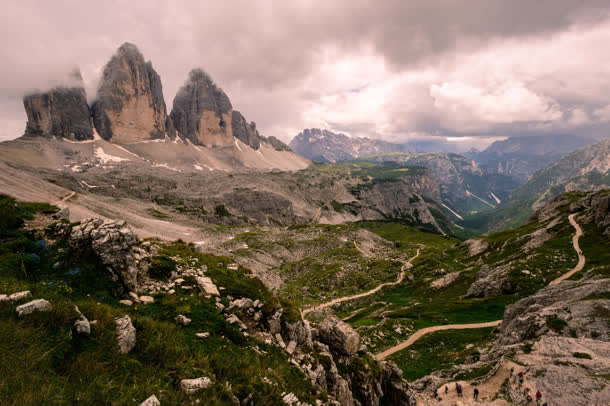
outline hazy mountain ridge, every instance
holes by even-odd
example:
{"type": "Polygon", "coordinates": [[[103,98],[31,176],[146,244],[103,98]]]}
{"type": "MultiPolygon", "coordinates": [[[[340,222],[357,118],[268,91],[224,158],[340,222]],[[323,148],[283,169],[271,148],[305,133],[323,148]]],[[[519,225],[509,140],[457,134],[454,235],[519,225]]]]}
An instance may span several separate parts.
{"type": "Polygon", "coordinates": [[[521,183],[525,182],[538,170],[551,164],[572,151],[587,145],[595,143],[595,139],[570,135],[549,135],[547,136],[527,136],[511,137],[505,140],[494,142],[481,152],[467,154],[479,163],[486,173],[495,174],[505,174],[513,177],[521,183]]]}
{"type": "Polygon", "coordinates": [[[519,187],[511,194],[509,198],[495,213],[491,213],[487,225],[493,229],[499,229],[517,225],[526,220],[535,210],[562,193],[580,190],[595,190],[607,188],[610,184],[610,139],[605,139],[595,144],[586,146],[572,152],[547,167],[536,172],[529,181],[519,187]]]}
{"type": "Polygon", "coordinates": [[[363,137],[353,137],[327,130],[314,129],[306,129],[293,138],[289,144],[290,148],[300,155],[309,159],[325,162],[339,162],[370,155],[394,152],[413,152],[414,149],[402,144],[395,144],[380,140],[363,137]]]}

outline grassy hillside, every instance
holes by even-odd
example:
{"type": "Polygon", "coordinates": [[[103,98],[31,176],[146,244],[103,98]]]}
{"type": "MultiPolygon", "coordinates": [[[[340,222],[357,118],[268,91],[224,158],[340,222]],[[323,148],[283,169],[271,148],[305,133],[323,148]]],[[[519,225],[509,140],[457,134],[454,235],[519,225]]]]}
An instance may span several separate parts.
{"type": "MultiPolygon", "coordinates": [[[[315,402],[316,396],[310,382],[291,364],[278,348],[244,336],[219,314],[214,301],[185,290],[177,289],[176,294],[155,294],[155,304],[128,306],[120,305],[115,286],[104,267],[96,258],[76,258],[64,240],[44,240],[23,228],[24,222],[33,220],[37,214],[55,212],[50,205],[17,202],[5,196],[0,196],[0,294],[30,290],[34,298],[45,298],[53,304],[52,312],[36,313],[20,318],[15,314],[16,303],[0,302],[0,355],[0,405],[83,404],[137,405],[154,393],[165,404],[189,404],[199,398],[204,404],[231,404],[233,395],[242,400],[252,393],[255,404],[280,405],[282,392],[294,392],[302,401],[315,402]],[[137,346],[130,354],[120,355],[117,351],[114,318],[128,314],[137,330],[137,346]],[[202,393],[186,396],[177,388],[180,379],[211,376],[213,384],[202,393]],[[89,338],[71,332],[78,317],[72,306],[76,304],[89,320],[97,320],[89,338]],[[193,320],[188,326],[177,325],[173,320],[177,314],[184,314],[193,320]],[[210,332],[210,337],[201,340],[194,335],[198,332],[210,332]],[[261,381],[264,376],[276,384],[270,385],[261,381]]],[[[160,254],[177,258],[178,263],[186,261],[209,267],[208,275],[220,286],[225,286],[234,297],[261,298],[270,309],[278,300],[258,280],[247,277],[244,271],[232,271],[221,265],[229,263],[229,258],[197,253],[192,245],[179,242],[163,246],[160,254]]],[[[289,311],[289,305],[283,302],[283,307],[289,311]]]]}

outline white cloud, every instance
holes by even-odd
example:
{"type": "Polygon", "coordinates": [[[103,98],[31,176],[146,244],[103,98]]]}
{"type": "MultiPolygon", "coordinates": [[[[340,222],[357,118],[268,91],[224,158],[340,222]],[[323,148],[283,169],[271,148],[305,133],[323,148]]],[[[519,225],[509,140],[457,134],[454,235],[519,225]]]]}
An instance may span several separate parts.
{"type": "Polygon", "coordinates": [[[483,88],[460,82],[446,82],[439,85],[433,83],[430,87],[430,95],[434,100],[434,107],[445,117],[455,124],[457,130],[473,130],[490,127],[488,125],[536,121],[553,121],[561,118],[562,114],[557,105],[553,100],[537,94],[526,88],[523,83],[506,83],[493,88],[483,88]]]}

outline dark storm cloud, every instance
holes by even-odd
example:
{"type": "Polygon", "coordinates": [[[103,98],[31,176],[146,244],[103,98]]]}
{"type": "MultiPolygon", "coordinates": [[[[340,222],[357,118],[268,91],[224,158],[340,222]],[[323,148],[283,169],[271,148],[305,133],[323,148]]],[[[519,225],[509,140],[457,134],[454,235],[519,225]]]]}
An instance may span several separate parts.
{"type": "MultiPolygon", "coordinates": [[[[590,27],[608,18],[607,1],[525,0],[446,0],[376,1],[354,0],[313,1],[191,1],[169,2],[145,1],[47,1],[5,1],[0,18],[0,139],[16,138],[23,132],[25,118],[20,99],[27,91],[51,87],[76,65],[81,67],[90,99],[94,98],[98,79],[104,65],[120,44],[127,41],[135,43],[161,76],[168,108],[191,68],[202,67],[227,91],[235,107],[257,123],[264,133],[288,139],[304,127],[327,124],[372,136],[389,137],[425,131],[431,133],[461,133],[486,120],[503,120],[519,116],[519,111],[503,115],[466,99],[470,104],[456,107],[462,92],[480,88],[490,101],[511,102],[510,96],[476,83],[461,83],[455,72],[461,69],[458,60],[508,41],[542,39],[580,27],[590,27]],[[391,88],[395,76],[430,70],[436,71],[427,79],[391,88]],[[446,106],[460,110],[473,121],[466,124],[442,110],[446,106]],[[348,62],[346,67],[334,67],[333,60],[348,62]],[[434,96],[430,91],[431,85],[439,85],[434,96]],[[388,82],[382,90],[375,89],[381,82],[388,82]],[[377,101],[384,117],[374,107],[377,101]]],[[[567,94],[551,97],[557,90],[553,83],[573,77],[556,78],[527,72],[523,93],[533,108],[543,110],[567,94]]],[[[590,88],[610,85],[604,78],[588,84],[590,88]]],[[[591,94],[583,98],[579,92],[570,92],[572,98],[590,102],[591,94]]],[[[589,110],[603,108],[601,100],[589,110]]]]}

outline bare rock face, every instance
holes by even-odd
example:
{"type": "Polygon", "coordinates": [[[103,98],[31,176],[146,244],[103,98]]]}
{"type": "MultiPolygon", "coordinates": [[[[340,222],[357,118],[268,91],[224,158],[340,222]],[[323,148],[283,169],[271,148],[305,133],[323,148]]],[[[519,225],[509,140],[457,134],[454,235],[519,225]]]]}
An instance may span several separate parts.
{"type": "Polygon", "coordinates": [[[152,66],[151,62],[146,62],[136,46],[126,42],[118,50],[105,67],[102,80],[97,95],[97,101],[92,105],[94,125],[101,138],[117,143],[126,143],[161,138],[165,137],[167,114],[162,89],[161,79],[152,66]]]}
{"type": "Polygon", "coordinates": [[[129,291],[138,291],[139,279],[145,275],[150,263],[151,256],[150,246],[144,245],[140,246],[136,236],[124,221],[108,221],[98,218],[84,220],[80,225],[73,228],[69,237],[69,243],[72,249],[80,251],[92,250],[108,268],[113,278],[129,291]]]}
{"type": "Polygon", "coordinates": [[[70,76],[66,84],[42,93],[36,93],[25,96],[23,101],[28,119],[25,132],[26,135],[55,136],[72,140],[84,140],[93,139],[93,129],[88,105],[80,71],[76,70],[70,76]]]}
{"type": "Polygon", "coordinates": [[[360,336],[351,326],[335,317],[333,317],[323,321],[319,326],[318,333],[321,341],[340,353],[351,355],[355,354],[360,349],[360,336]]]}
{"type": "Polygon", "coordinates": [[[243,115],[238,111],[232,111],[232,128],[234,137],[256,150],[260,148],[262,138],[258,132],[256,128],[256,124],[252,121],[249,125],[243,115]]]}
{"type": "Polygon", "coordinates": [[[195,69],[190,72],[188,80],[178,92],[173,102],[173,108],[170,116],[177,132],[195,144],[210,146],[224,146],[231,145],[234,141],[232,128],[233,118],[231,102],[223,90],[219,88],[202,69],[195,69]]]}

